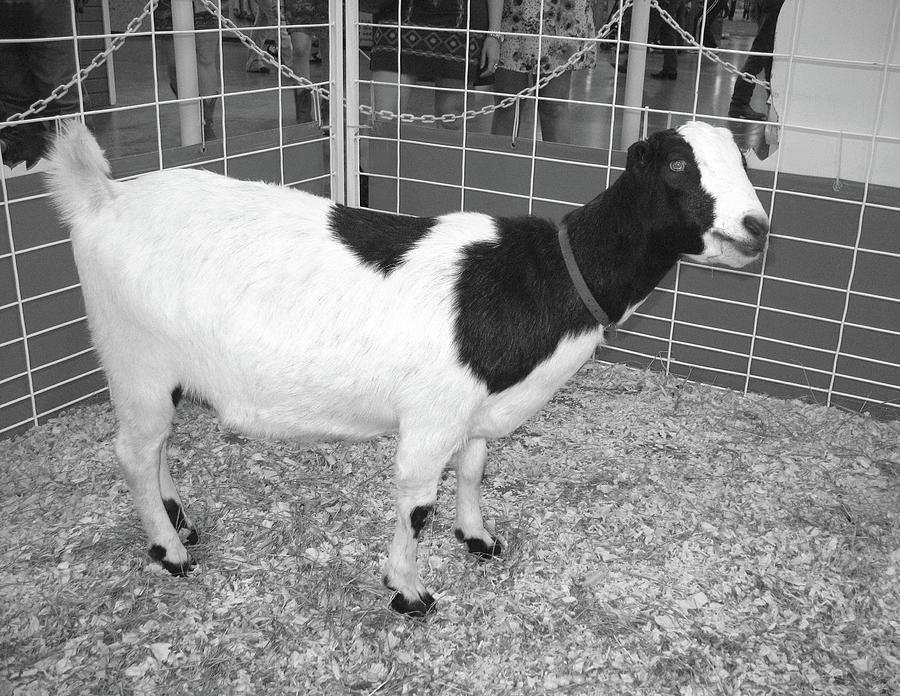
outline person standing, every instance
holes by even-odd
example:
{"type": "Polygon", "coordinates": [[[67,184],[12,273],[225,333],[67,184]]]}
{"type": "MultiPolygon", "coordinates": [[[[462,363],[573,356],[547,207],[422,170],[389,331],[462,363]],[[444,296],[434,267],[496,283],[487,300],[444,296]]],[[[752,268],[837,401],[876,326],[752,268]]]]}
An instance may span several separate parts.
{"type": "MultiPolygon", "coordinates": [[[[401,0],[399,4],[392,0],[375,13],[370,65],[374,84],[374,109],[394,112],[398,106],[398,86],[400,111],[405,112],[412,86],[421,80],[434,82],[435,88],[435,114],[460,114],[463,108],[466,77],[471,85],[491,79],[497,66],[501,39],[499,32],[502,6],[502,0],[401,0]],[[401,25],[415,25],[416,29],[400,29],[401,25]]],[[[461,120],[438,124],[443,127],[460,128],[461,120]]]]}
{"type": "MultiPolygon", "coordinates": [[[[595,33],[592,10],[587,0],[567,0],[561,2],[550,0],[505,0],[501,25],[501,31],[526,35],[505,36],[501,46],[499,64],[495,77],[496,103],[500,102],[504,95],[515,94],[567,62],[581,46],[581,42],[572,39],[593,38],[595,33]]],[[[542,136],[545,141],[568,143],[571,139],[571,118],[568,101],[573,70],[593,67],[597,59],[594,50],[588,52],[574,65],[542,87],[538,93],[537,117],[540,123],[542,136]]],[[[518,105],[495,111],[491,133],[512,136],[518,105]]]]}
{"type": "MultiPolygon", "coordinates": [[[[76,71],[70,2],[51,2],[47,0],[19,0],[18,2],[0,1],[0,105],[0,123],[14,114],[26,111],[34,102],[47,97],[58,86],[67,82],[76,71]]],[[[29,170],[45,155],[52,121],[20,123],[0,129],[0,151],[4,165],[12,168],[24,161],[29,170]]],[[[50,116],[77,112],[79,108],[79,88],[77,84],[63,95],[51,102],[38,116],[50,116]]],[[[77,12],[83,12],[83,0],[75,0],[74,6],[77,12]]]]}
{"type": "MultiPolygon", "coordinates": [[[[757,34],[751,46],[751,52],[765,54],[748,56],[742,68],[743,72],[756,76],[764,72],[767,81],[771,81],[775,35],[778,16],[785,0],[761,0],[760,5],[760,22],[757,34]]],[[[762,121],[766,119],[766,115],[751,108],[750,103],[756,85],[737,76],[728,112],[728,117],[762,121]]]]}
{"type": "MultiPolygon", "coordinates": [[[[650,78],[665,80],[663,79],[673,80],[677,79],[678,67],[678,57],[679,49],[674,47],[680,45],[680,35],[656,13],[650,19],[657,22],[659,26],[657,34],[660,44],[674,48],[663,48],[663,58],[662,69],[656,73],[651,73],[650,78]]],[[[686,0],[660,0],[660,6],[669,13],[676,22],[681,22],[686,0]]]]}

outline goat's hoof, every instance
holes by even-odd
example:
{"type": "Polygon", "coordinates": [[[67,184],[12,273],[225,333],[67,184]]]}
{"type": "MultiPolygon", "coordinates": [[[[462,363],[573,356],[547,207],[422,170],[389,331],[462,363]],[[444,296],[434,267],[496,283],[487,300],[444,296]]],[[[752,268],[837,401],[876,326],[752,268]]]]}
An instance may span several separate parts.
{"type": "Polygon", "coordinates": [[[391,601],[390,608],[399,613],[412,618],[424,618],[429,612],[433,610],[436,604],[436,600],[429,592],[425,591],[418,594],[417,598],[410,600],[405,597],[401,592],[397,591],[391,601]]]}
{"type": "Polygon", "coordinates": [[[148,553],[151,559],[160,563],[164,569],[174,576],[181,577],[187,576],[190,571],[194,568],[196,564],[194,560],[188,555],[187,560],[174,562],[166,559],[167,552],[164,546],[155,544],[150,547],[148,553]]]}
{"type": "Polygon", "coordinates": [[[502,555],[502,546],[499,541],[494,540],[489,544],[482,539],[477,537],[466,537],[461,529],[456,529],[454,533],[457,539],[461,542],[466,544],[467,551],[475,556],[480,560],[488,560],[502,555]]]}

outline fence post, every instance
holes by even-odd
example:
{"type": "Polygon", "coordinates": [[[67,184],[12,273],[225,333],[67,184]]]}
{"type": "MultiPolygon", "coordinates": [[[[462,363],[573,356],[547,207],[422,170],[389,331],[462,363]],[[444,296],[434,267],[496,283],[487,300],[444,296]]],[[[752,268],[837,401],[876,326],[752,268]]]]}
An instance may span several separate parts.
{"type": "Polygon", "coordinates": [[[623,116],[620,147],[623,151],[640,137],[641,111],[646,63],[648,32],[649,34],[650,0],[634,0],[631,15],[629,39],[631,43],[629,47],[623,105],[626,107],[623,116]]]}
{"type": "Polygon", "coordinates": [[[179,99],[193,99],[178,103],[182,146],[190,145],[202,142],[199,91],[195,37],[194,32],[194,13],[192,0],[172,0],[172,20],[174,53],[176,69],[176,79],[179,99]]]}

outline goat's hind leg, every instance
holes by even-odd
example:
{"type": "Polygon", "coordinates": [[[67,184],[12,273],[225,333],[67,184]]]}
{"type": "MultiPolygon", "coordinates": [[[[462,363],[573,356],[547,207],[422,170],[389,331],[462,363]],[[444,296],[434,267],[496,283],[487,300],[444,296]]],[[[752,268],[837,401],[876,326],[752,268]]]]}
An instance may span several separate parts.
{"type": "Polygon", "coordinates": [[[113,400],[119,420],[119,432],[116,439],[116,451],[150,545],[149,555],[173,575],[184,576],[194,567],[194,562],[185,548],[176,529],[180,517],[184,527],[189,525],[165,462],[165,449],[174,409],[169,393],[122,394],[113,389],[113,400]]]}
{"type": "MultiPolygon", "coordinates": [[[[180,535],[185,545],[196,545],[199,541],[199,535],[195,526],[186,513],[175,483],[172,477],[167,460],[167,449],[165,441],[160,449],[159,475],[160,490],[163,504],[172,525],[180,535]]],[[[172,391],[172,406],[177,407],[181,397],[181,388],[179,387],[172,391]]]]}
{"type": "Polygon", "coordinates": [[[485,439],[472,439],[461,448],[454,458],[457,474],[457,498],[455,536],[460,542],[465,543],[468,551],[480,559],[487,559],[502,555],[502,546],[484,527],[480,504],[480,485],[482,480],[487,451],[485,439]]]}
{"type": "Polygon", "coordinates": [[[187,515],[168,466],[166,452],[166,446],[164,442],[160,449],[159,477],[161,497],[164,507],[172,525],[182,538],[184,544],[188,546],[195,545],[199,542],[199,534],[193,522],[187,515]]]}

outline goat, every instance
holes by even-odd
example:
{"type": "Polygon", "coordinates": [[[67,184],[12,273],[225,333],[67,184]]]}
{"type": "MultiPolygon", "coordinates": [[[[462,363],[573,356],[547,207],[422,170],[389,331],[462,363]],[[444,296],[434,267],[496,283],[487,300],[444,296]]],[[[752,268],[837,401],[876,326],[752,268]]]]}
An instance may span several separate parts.
{"type": "Polygon", "coordinates": [[[69,226],[94,344],[106,374],[119,425],[115,447],[150,544],[149,555],[174,575],[186,575],[195,563],[185,547],[199,538],[166,464],[166,443],[178,397],[184,393],[208,403],[226,426],[252,436],[288,438],[366,438],[399,431],[395,470],[397,520],[384,574],[393,610],[423,617],[435,603],[415,568],[418,538],[434,508],[441,470],[453,463],[458,479],[455,534],[476,557],[500,556],[501,544],[485,529],[479,504],[487,440],[505,436],[539,410],[605,339],[605,330],[627,318],[680,257],[739,268],[757,258],[765,247],[769,221],[742,166],[742,157],[729,132],[697,121],[653,135],[629,147],[625,169],[608,190],[565,216],[561,226],[535,216],[499,217],[469,212],[417,218],[347,207],[301,191],[189,169],[157,171],[126,181],[113,181],[103,152],[86,127],[76,121],[64,127],[49,159],[48,187],[53,203],[69,226]]]}

